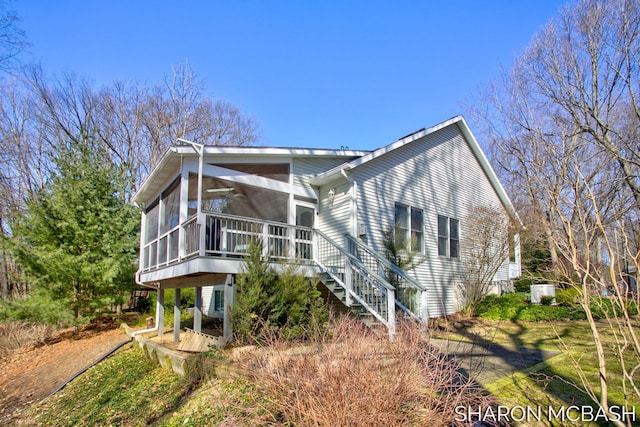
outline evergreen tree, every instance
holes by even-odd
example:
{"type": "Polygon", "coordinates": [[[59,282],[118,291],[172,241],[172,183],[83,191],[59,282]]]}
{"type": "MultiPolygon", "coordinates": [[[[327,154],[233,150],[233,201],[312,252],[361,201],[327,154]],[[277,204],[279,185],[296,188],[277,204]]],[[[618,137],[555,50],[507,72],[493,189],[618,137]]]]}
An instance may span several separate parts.
{"type": "Polygon", "coordinates": [[[298,273],[298,265],[294,264],[283,265],[283,271],[279,274],[268,300],[269,314],[269,322],[280,331],[283,338],[288,339],[295,339],[308,338],[309,327],[313,322],[324,323],[328,318],[328,310],[316,285],[316,281],[306,277],[298,273]]]}
{"type": "Polygon", "coordinates": [[[245,342],[261,341],[267,333],[275,332],[284,339],[300,339],[308,337],[310,327],[314,322],[321,323],[328,319],[328,311],[314,282],[298,273],[296,264],[282,265],[282,271],[277,274],[270,268],[269,260],[262,255],[262,244],[258,241],[253,241],[249,247],[249,254],[242,274],[237,277],[232,321],[235,333],[239,340],[245,342]]]}
{"type": "Polygon", "coordinates": [[[276,278],[269,266],[268,260],[262,256],[262,245],[257,241],[251,241],[248,250],[248,257],[244,266],[242,274],[238,275],[235,288],[234,306],[232,312],[232,320],[234,332],[240,341],[248,341],[252,338],[260,335],[268,320],[269,311],[267,303],[271,290],[275,286],[276,278]]]}
{"type": "Polygon", "coordinates": [[[133,283],[137,242],[138,219],[134,208],[123,200],[120,172],[111,164],[101,164],[107,157],[91,143],[70,146],[55,163],[55,171],[46,185],[40,189],[27,201],[25,212],[18,217],[12,228],[12,242],[15,256],[28,280],[36,286],[47,291],[53,298],[66,301],[77,317],[88,315],[109,305],[119,303],[123,289],[130,288],[133,283]]]}

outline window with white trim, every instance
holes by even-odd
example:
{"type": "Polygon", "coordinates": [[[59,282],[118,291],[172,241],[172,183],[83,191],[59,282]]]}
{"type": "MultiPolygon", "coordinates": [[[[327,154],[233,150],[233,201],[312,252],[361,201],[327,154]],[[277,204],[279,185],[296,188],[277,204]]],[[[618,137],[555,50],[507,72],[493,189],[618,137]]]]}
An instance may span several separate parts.
{"type": "Polygon", "coordinates": [[[438,255],[451,258],[459,258],[459,220],[440,215],[438,215],[438,255]]]}
{"type": "Polygon", "coordinates": [[[401,238],[407,243],[407,247],[411,250],[418,253],[424,253],[424,210],[406,205],[395,203],[395,233],[401,233],[401,238]]]}

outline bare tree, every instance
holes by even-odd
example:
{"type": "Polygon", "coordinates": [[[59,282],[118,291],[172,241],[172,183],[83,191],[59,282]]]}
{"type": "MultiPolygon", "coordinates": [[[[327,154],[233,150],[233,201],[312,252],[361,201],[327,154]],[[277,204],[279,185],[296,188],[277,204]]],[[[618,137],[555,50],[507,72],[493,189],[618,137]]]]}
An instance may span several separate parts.
{"type": "Polygon", "coordinates": [[[588,317],[599,367],[595,381],[582,371],[582,387],[604,411],[609,411],[610,366],[614,362],[622,367],[625,396],[640,395],[634,376],[640,368],[640,349],[629,310],[630,271],[637,271],[640,205],[640,107],[638,96],[640,85],[640,3],[623,0],[582,0],[570,4],[534,37],[529,47],[491,90],[481,117],[485,119],[484,133],[493,144],[492,156],[499,173],[505,177],[517,203],[528,208],[543,232],[537,235],[546,241],[556,274],[548,276],[551,281],[563,276],[561,286],[575,286],[582,296],[581,303],[588,317]],[[600,304],[608,316],[606,329],[592,317],[591,307],[600,304]],[[603,334],[615,336],[615,345],[610,350],[604,343],[603,334]]]}
{"type": "MultiPolygon", "coordinates": [[[[15,100],[5,99],[5,103],[29,102],[26,109],[7,109],[8,113],[15,113],[12,123],[21,120],[30,125],[28,134],[17,134],[17,128],[1,122],[0,127],[8,127],[0,132],[13,135],[14,144],[30,145],[33,149],[20,151],[24,155],[37,157],[39,168],[27,168],[24,178],[40,184],[47,175],[47,165],[52,164],[51,159],[64,153],[68,144],[83,144],[87,137],[104,145],[109,155],[108,161],[120,166],[128,179],[124,195],[130,195],[155,165],[163,153],[181,137],[209,145],[253,145],[257,140],[257,125],[254,119],[245,116],[232,104],[209,96],[191,68],[183,65],[174,68],[161,84],[152,86],[120,81],[97,89],[87,80],[72,74],[66,74],[58,78],[48,77],[41,67],[33,65],[25,68],[24,77],[11,82],[21,92],[15,100]],[[33,177],[31,172],[37,172],[39,176],[33,177]]],[[[13,162],[17,153],[8,153],[13,162]]],[[[34,159],[29,157],[27,163],[34,159]]]]}
{"type": "Polygon", "coordinates": [[[15,12],[9,9],[9,2],[5,0],[0,0],[0,70],[5,71],[9,71],[16,65],[18,56],[28,45],[24,31],[20,25],[20,18],[15,12]]]}
{"type": "Polygon", "coordinates": [[[256,120],[242,114],[237,107],[226,101],[213,98],[204,94],[204,85],[196,76],[194,70],[184,63],[173,68],[171,73],[165,76],[162,84],[151,88],[145,95],[142,122],[145,129],[149,147],[154,147],[149,152],[148,167],[152,167],[167,147],[174,143],[178,137],[208,145],[254,145],[258,140],[256,120]]]}
{"type": "Polygon", "coordinates": [[[509,248],[509,220],[503,210],[488,206],[477,206],[470,209],[468,215],[463,219],[464,228],[463,239],[461,243],[460,256],[464,266],[464,277],[458,290],[463,306],[463,311],[469,315],[475,314],[478,304],[488,295],[493,292],[499,292],[498,275],[499,270],[503,268],[503,279],[508,280],[509,248]]]}
{"type": "MultiPolygon", "coordinates": [[[[45,185],[58,158],[78,151],[70,149],[90,142],[96,152],[107,153],[104,162],[117,166],[125,178],[123,188],[119,189],[124,200],[128,200],[168,147],[176,143],[176,138],[185,138],[209,145],[251,145],[257,141],[257,124],[231,104],[208,95],[192,69],[185,65],[176,66],[162,83],[154,86],[141,85],[134,82],[116,82],[98,89],[89,81],[71,73],[56,77],[48,76],[40,65],[31,65],[23,68],[21,74],[9,76],[0,82],[0,136],[2,147],[0,151],[0,226],[2,234],[10,234],[14,213],[23,209],[25,199],[45,185]]],[[[11,256],[6,250],[0,254],[0,297],[7,297],[13,289],[11,256]]]]}

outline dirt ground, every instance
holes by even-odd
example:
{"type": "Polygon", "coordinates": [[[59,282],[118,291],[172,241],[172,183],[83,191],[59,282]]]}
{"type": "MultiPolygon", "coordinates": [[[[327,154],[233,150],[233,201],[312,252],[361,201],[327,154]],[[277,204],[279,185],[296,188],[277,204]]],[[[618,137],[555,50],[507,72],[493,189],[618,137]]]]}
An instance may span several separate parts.
{"type": "Polygon", "coordinates": [[[120,343],[128,339],[115,320],[103,319],[78,328],[72,328],[55,332],[43,342],[35,345],[29,345],[13,351],[0,360],[0,421],[13,412],[17,412],[46,397],[73,375],[99,358],[120,343]]]}

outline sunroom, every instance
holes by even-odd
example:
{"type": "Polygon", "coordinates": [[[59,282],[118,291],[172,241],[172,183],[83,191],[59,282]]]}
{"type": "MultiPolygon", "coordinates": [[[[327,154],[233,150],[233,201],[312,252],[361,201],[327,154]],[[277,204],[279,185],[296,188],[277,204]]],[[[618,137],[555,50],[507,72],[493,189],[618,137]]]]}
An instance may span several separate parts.
{"type": "MultiPolygon", "coordinates": [[[[312,263],[315,252],[313,231],[317,201],[315,192],[309,188],[292,185],[290,177],[291,163],[289,159],[276,156],[257,159],[247,155],[241,158],[206,156],[203,147],[178,146],[173,148],[165,155],[134,197],[134,201],[142,210],[140,264],[136,279],[139,284],[158,289],[158,302],[163,301],[163,289],[177,289],[175,312],[179,316],[179,288],[196,287],[196,306],[194,310],[194,330],[200,332],[202,315],[202,287],[228,285],[233,285],[233,275],[240,272],[252,239],[263,243],[263,253],[275,264],[293,258],[307,267],[306,274],[314,274],[312,263]]],[[[226,308],[232,301],[232,286],[228,286],[229,290],[224,293],[225,305],[224,324],[228,323],[226,308]]],[[[230,328],[225,324],[225,335],[230,334],[230,328]]],[[[174,327],[174,333],[179,327],[179,319],[174,327]]]]}

